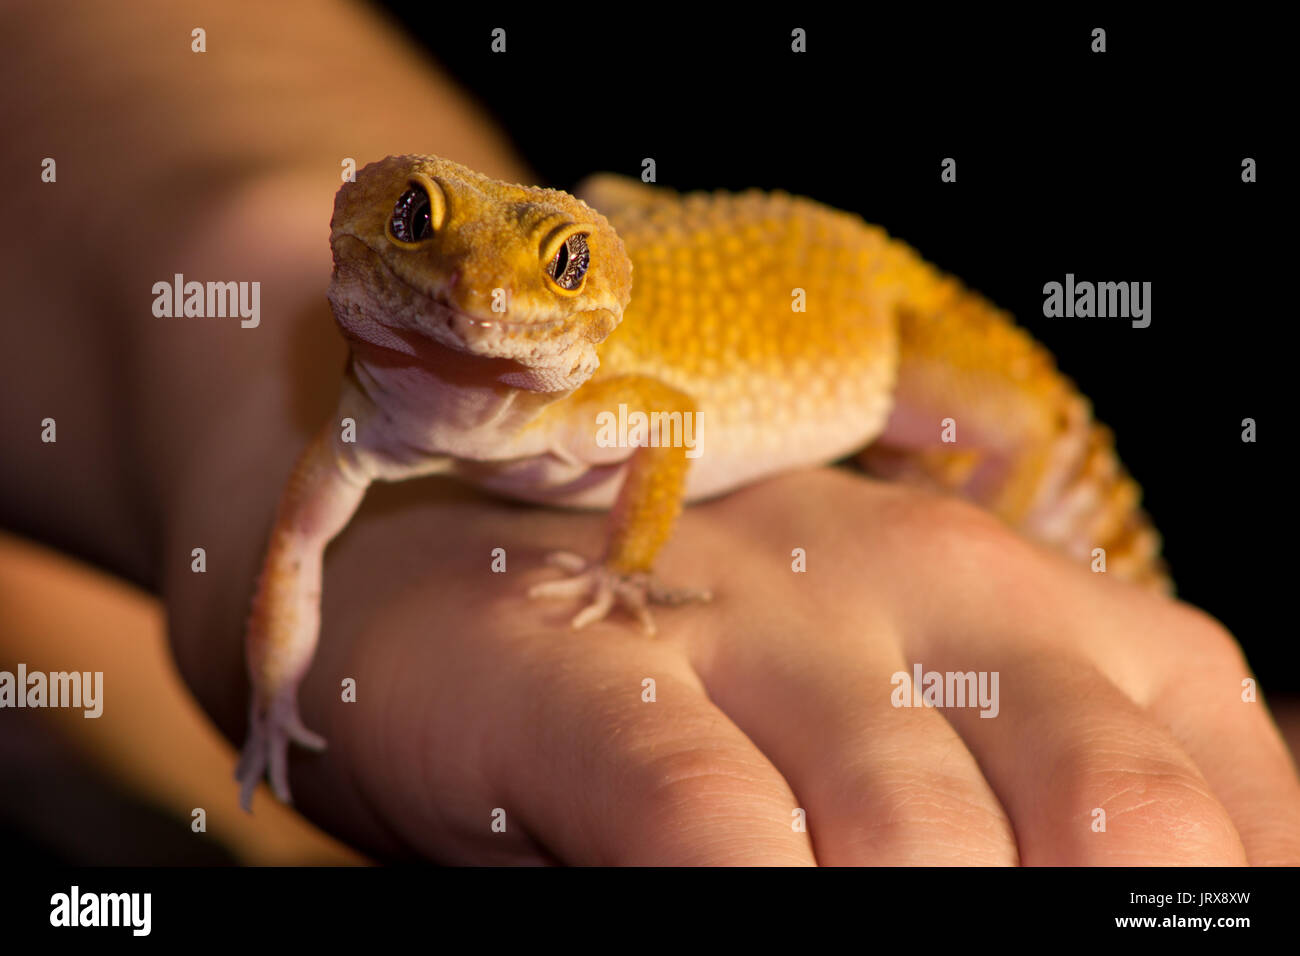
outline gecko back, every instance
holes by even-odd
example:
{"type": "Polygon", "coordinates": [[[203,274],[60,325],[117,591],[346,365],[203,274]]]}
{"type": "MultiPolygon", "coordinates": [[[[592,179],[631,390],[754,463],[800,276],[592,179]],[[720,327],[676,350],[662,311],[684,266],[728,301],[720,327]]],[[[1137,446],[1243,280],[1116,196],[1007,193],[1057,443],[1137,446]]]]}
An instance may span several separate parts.
{"type": "Polygon", "coordinates": [[[871,474],[960,496],[988,509],[1029,536],[1091,564],[1103,548],[1107,572],[1164,590],[1171,586],[1160,556],[1160,537],[1139,505],[1140,488],[1117,461],[1112,432],[1092,419],[1090,404],[1057,368],[1052,356],[1006,313],[925,262],[912,249],[854,215],[782,193],[679,193],[603,174],[584,182],[578,193],[614,223],[634,264],[633,293],[624,324],[602,349],[602,376],[633,370],[663,379],[694,394],[725,432],[693,466],[692,489],[716,493],[786,468],[827,462],[854,453],[871,474]]]}

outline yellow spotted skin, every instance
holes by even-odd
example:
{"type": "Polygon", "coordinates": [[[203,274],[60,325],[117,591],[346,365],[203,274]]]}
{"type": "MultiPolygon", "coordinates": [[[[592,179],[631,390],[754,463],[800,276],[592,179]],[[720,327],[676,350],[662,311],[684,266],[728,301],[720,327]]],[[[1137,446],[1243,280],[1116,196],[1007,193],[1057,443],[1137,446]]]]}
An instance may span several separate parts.
{"type": "Polygon", "coordinates": [[[897,361],[897,327],[892,308],[895,284],[882,272],[889,264],[887,237],[855,217],[785,193],[699,194],[683,195],[606,175],[587,181],[578,194],[611,219],[633,262],[633,294],[621,324],[600,347],[601,365],[592,382],[632,374],[651,378],[692,397],[705,435],[701,457],[692,464],[691,499],[719,493],[775,470],[835,459],[861,448],[883,427],[889,407],[897,361]]]}
{"type": "Polygon", "coordinates": [[[681,194],[618,177],[600,176],[588,180],[577,193],[611,220],[633,263],[633,293],[622,322],[600,348],[601,366],[591,384],[637,375],[665,384],[693,400],[708,436],[701,459],[690,465],[687,497],[704,497],[783,468],[827,462],[851,453],[880,475],[962,495],[988,508],[1018,528],[1087,562],[1105,548],[1109,572],[1165,591],[1172,587],[1159,556],[1160,538],[1139,506],[1140,489],[1118,464],[1110,432],[1092,421],[1090,406],[1042,347],[1005,313],[858,217],[783,193],[681,194]]]}

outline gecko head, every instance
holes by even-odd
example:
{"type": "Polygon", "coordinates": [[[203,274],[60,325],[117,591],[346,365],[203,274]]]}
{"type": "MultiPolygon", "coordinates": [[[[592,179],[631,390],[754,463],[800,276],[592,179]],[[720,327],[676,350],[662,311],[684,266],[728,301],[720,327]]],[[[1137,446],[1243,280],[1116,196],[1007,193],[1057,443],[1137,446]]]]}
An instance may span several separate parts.
{"type": "Polygon", "coordinates": [[[335,267],[329,297],[343,332],[375,342],[388,333],[409,339],[412,334],[457,351],[519,364],[522,380],[541,384],[542,389],[572,387],[589,377],[598,364],[595,348],[620,322],[631,293],[631,264],[620,238],[606,218],[564,191],[501,183],[447,160],[428,156],[399,156],[368,165],[338,191],[330,230],[335,267]]]}

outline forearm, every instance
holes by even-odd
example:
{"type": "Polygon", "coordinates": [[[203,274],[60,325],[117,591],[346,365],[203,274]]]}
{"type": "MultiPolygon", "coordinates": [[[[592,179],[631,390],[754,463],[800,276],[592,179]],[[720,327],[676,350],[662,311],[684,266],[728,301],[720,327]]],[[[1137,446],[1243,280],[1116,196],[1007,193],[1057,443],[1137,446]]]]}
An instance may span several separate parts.
{"type": "Polygon", "coordinates": [[[212,468],[210,442],[219,442],[219,455],[238,464],[241,485],[258,484],[272,497],[278,457],[291,458],[303,434],[329,406],[343,353],[323,299],[329,273],[327,225],[344,158],[365,162],[395,151],[426,150],[459,155],[496,175],[521,178],[521,169],[452,89],[362,7],[332,2],[260,4],[255,18],[244,4],[212,3],[180,7],[160,1],[136,4],[133,16],[92,4],[75,15],[33,3],[5,14],[4,33],[13,40],[8,89],[24,88],[2,104],[7,146],[0,155],[23,227],[6,233],[0,276],[7,294],[7,346],[13,360],[0,386],[8,465],[0,476],[0,522],[83,555],[157,590],[168,562],[169,520],[183,506],[196,469],[212,468]],[[152,286],[180,272],[189,280],[261,282],[261,322],[243,329],[238,319],[155,317],[152,286]],[[206,29],[207,53],[191,52],[190,30],[206,29]],[[57,161],[57,182],[41,183],[41,160],[57,161]],[[41,442],[41,421],[56,420],[58,443],[41,442]]]}

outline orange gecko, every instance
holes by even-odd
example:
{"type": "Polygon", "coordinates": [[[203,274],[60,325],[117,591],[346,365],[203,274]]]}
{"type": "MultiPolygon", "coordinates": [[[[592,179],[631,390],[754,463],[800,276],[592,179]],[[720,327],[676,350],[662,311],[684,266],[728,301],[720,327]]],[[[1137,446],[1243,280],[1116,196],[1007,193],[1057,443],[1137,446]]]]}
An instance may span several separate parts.
{"type": "Polygon", "coordinates": [[[712,581],[681,589],[661,585],[651,569],[684,503],[716,495],[777,472],[856,456],[874,474],[962,495],[1031,536],[1085,560],[1104,547],[1110,575],[1168,590],[1158,535],[1138,505],[1141,490],[1117,462],[1110,433],[1092,420],[1090,405],[1057,369],[1050,355],[1002,312],[860,217],[782,193],[682,194],[618,177],[598,175],[571,194],[498,182],[442,158],[401,155],[369,165],[337,193],[330,235],[335,267],[328,298],[351,351],[337,412],[305,450],[283,493],[249,620],[247,651],[253,686],[249,734],[237,773],[244,807],[265,774],[279,799],[289,800],[287,757],[290,741],[319,750],[325,743],[298,718],[297,690],[317,645],[323,556],[327,543],[347,524],[371,482],[447,472],[497,492],[537,503],[611,509],[606,552],[590,560],[567,552],[550,556],[566,577],[534,587],[535,596],[582,600],[574,627],[602,619],[618,604],[653,633],[650,605],[707,599],[712,581]]]}

